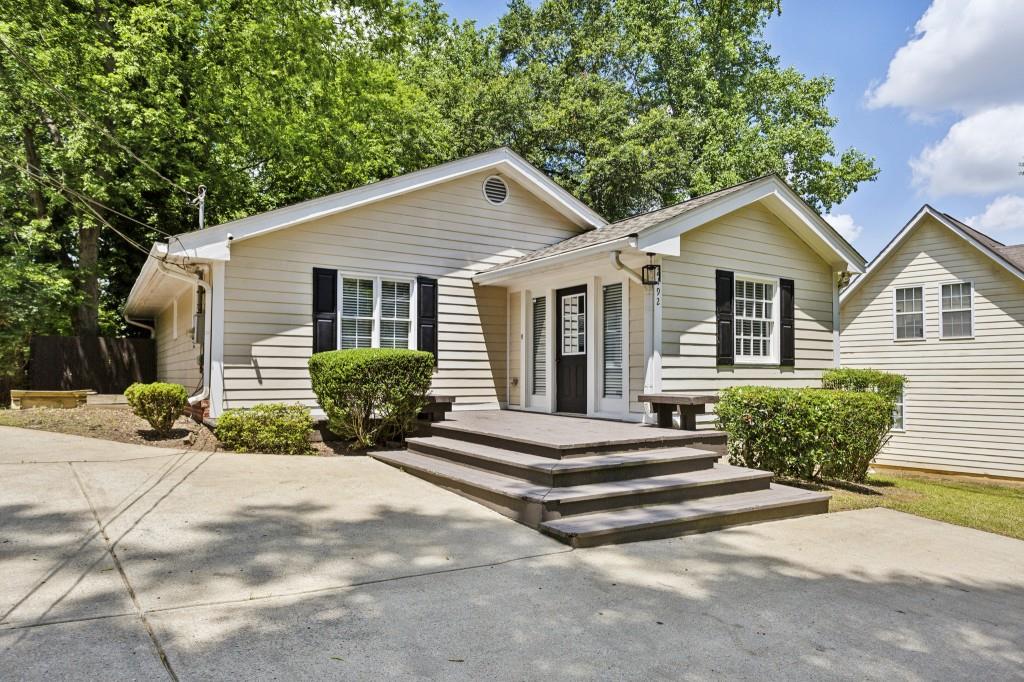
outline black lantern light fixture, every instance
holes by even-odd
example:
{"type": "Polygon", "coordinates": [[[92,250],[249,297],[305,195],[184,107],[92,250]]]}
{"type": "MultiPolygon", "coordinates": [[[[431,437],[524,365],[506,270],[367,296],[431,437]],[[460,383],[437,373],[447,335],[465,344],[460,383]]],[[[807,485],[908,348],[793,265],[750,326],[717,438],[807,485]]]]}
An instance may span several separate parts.
{"type": "Polygon", "coordinates": [[[641,277],[643,285],[659,285],[661,277],[661,265],[654,263],[654,258],[655,254],[649,252],[648,255],[650,260],[649,264],[643,266],[641,270],[641,277]]]}

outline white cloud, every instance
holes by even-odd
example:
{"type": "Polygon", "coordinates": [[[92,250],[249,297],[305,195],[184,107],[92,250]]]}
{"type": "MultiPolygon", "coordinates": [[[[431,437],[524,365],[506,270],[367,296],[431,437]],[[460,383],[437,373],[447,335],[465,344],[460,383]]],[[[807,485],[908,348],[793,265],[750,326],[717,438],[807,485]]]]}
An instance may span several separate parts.
{"type": "Polygon", "coordinates": [[[856,223],[852,215],[843,213],[837,214],[827,214],[822,217],[846,239],[851,242],[858,238],[863,230],[862,226],[856,223]]]}
{"type": "Polygon", "coordinates": [[[866,94],[869,107],[896,106],[920,114],[948,110],[971,112],[988,107],[1022,101],[1022,76],[1024,69],[1024,3],[1020,0],[935,0],[915,26],[915,36],[897,52],[890,62],[885,80],[866,94]]]}
{"type": "Polygon", "coordinates": [[[953,125],[942,140],[925,148],[918,157],[910,161],[914,184],[934,195],[969,194],[980,195],[1009,191],[1022,187],[1024,180],[1018,174],[1018,163],[1024,160],[1024,104],[997,108],[972,115],[953,125]]]}
{"type": "Polygon", "coordinates": [[[1024,229],[1024,197],[1015,195],[1003,195],[990,202],[981,214],[967,219],[967,224],[984,232],[1003,232],[1024,229]]]}

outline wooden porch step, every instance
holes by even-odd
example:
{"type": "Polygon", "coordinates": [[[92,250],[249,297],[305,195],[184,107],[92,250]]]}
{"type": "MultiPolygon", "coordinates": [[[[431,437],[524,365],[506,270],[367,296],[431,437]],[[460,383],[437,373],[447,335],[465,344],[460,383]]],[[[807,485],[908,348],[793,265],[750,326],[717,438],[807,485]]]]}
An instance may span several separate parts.
{"type": "Polygon", "coordinates": [[[733,526],[827,512],[830,495],[771,483],[769,489],[688,500],[682,502],[584,514],[543,521],[540,525],[540,530],[575,547],[588,547],[606,544],[665,538],[733,526]]]}
{"type": "Polygon", "coordinates": [[[431,424],[431,433],[435,435],[548,458],[559,459],[675,447],[691,447],[711,450],[723,455],[727,436],[719,431],[686,431],[648,427],[637,424],[612,423],[598,426],[613,430],[615,434],[588,433],[586,429],[594,429],[593,420],[553,417],[564,421],[546,423],[543,419],[551,419],[551,415],[532,415],[540,418],[534,430],[489,429],[477,422],[454,420],[431,424]],[[546,434],[545,427],[552,432],[546,434]]]}
{"type": "Polygon", "coordinates": [[[431,437],[408,438],[407,443],[409,450],[504,475],[517,477],[536,484],[552,487],[560,487],[671,474],[711,468],[720,455],[716,452],[686,447],[680,447],[586,456],[564,459],[555,459],[443,436],[436,435],[431,437]]]}
{"type": "Polygon", "coordinates": [[[543,521],[569,515],[616,509],[646,504],[658,504],[702,497],[723,495],[767,488],[771,478],[771,473],[723,465],[701,470],[667,475],[553,488],[513,477],[485,471],[454,462],[411,451],[373,453],[375,458],[475,500],[520,522],[535,528],[543,521]]]}

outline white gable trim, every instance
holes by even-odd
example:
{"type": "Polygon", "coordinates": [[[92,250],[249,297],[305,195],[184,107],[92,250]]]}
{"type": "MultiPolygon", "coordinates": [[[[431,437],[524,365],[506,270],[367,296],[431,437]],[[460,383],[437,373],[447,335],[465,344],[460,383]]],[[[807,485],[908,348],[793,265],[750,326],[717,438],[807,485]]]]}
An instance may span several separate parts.
{"type": "Polygon", "coordinates": [[[494,150],[349,190],[233,221],[202,230],[178,235],[170,243],[170,253],[184,255],[193,258],[229,259],[228,241],[243,240],[435,185],[486,170],[495,170],[503,173],[525,187],[541,200],[577,225],[588,229],[606,225],[604,219],[510,149],[500,148],[494,150]]]}
{"type": "Polygon", "coordinates": [[[684,213],[640,233],[637,246],[642,251],[678,256],[680,248],[679,236],[727,214],[757,202],[762,202],[820,255],[835,267],[844,267],[855,273],[864,273],[865,259],[822,218],[812,209],[784,182],[776,176],[768,176],[747,187],[710,202],[699,208],[684,213]]]}
{"type": "Polygon", "coordinates": [[[910,235],[921,223],[925,216],[930,216],[959,236],[979,251],[1008,270],[1019,279],[1024,280],[1024,272],[1013,264],[963,230],[943,214],[926,203],[911,219],[871,263],[863,275],[854,280],[841,294],[841,303],[846,301],[890,256],[894,254],[910,235]]]}

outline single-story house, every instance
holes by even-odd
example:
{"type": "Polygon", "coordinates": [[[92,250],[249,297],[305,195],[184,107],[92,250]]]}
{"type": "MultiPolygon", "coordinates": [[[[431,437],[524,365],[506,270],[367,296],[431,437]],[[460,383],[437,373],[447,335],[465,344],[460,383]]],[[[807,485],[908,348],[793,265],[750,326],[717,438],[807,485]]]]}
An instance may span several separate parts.
{"type": "Polygon", "coordinates": [[[865,259],[779,177],[771,175],[611,224],[512,151],[502,148],[358,188],[192,232],[155,244],[127,300],[126,319],[156,329],[159,379],[185,384],[213,418],[225,410],[274,401],[303,403],[318,412],[306,365],[311,353],[334,348],[391,347],[428,349],[438,358],[433,390],[456,397],[456,410],[503,408],[642,421],[641,392],[712,391],[735,384],[819,385],[821,371],[839,364],[839,281],[864,269],[865,259]]]}
{"type": "Polygon", "coordinates": [[[897,407],[895,432],[876,460],[881,465],[1024,478],[1024,245],[1008,246],[925,204],[874,260],[863,275],[853,281],[842,293],[841,353],[843,366],[876,368],[905,374],[908,378],[901,405],[897,407]]]}

